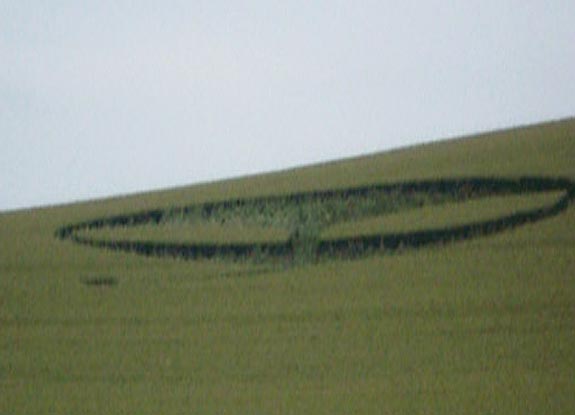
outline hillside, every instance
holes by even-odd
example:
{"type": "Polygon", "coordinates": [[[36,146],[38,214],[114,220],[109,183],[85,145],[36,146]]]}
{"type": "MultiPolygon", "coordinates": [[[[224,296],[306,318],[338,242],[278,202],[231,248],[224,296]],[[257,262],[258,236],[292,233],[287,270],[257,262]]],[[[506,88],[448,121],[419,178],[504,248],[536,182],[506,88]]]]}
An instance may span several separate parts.
{"type": "Polygon", "coordinates": [[[575,280],[575,118],[456,139],[269,174],[63,206],[0,214],[0,413],[61,414],[253,413],[334,414],[366,413],[575,414],[575,280]]]}

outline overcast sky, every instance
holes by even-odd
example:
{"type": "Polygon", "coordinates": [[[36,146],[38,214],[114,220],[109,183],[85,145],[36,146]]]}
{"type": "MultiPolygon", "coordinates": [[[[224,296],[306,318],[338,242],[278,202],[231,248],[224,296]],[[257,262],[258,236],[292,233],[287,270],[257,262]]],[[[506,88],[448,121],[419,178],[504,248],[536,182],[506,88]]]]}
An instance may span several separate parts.
{"type": "Polygon", "coordinates": [[[388,149],[451,136],[575,115],[575,0],[359,1],[275,1],[267,0],[245,1],[0,0],[0,210],[70,201],[192,183],[283,168],[388,149]]]}

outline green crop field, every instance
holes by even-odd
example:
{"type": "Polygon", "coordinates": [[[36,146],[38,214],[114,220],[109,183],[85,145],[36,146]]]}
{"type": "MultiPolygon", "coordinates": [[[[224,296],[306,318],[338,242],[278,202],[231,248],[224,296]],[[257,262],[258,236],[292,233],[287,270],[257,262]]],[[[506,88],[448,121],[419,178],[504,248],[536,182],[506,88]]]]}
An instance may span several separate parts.
{"type": "Polygon", "coordinates": [[[0,414],[574,414],[575,402],[575,118],[451,140],[281,172],[136,195],[0,214],[0,414]]]}

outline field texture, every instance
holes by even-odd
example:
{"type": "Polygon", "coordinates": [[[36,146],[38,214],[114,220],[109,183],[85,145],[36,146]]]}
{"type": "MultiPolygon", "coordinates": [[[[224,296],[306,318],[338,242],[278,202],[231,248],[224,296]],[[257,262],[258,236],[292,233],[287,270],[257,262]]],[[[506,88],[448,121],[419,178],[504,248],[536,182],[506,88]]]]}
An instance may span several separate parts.
{"type": "Polygon", "coordinates": [[[575,413],[575,120],[564,121],[486,134],[277,173],[66,206],[0,214],[0,414],[274,414],[402,414],[456,413],[475,414],[575,413]]]}

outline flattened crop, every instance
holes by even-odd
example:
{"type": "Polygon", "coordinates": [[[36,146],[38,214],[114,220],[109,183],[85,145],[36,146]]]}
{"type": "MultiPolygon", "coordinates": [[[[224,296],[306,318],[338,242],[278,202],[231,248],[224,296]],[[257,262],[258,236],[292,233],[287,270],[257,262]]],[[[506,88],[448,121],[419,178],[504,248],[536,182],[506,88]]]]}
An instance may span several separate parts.
{"type": "Polygon", "coordinates": [[[565,178],[532,177],[510,178],[474,177],[470,178],[417,181],[328,190],[246,199],[238,199],[148,211],[96,219],[63,227],[56,231],[57,237],[92,247],[136,253],[142,255],[190,259],[216,259],[238,261],[301,263],[316,261],[326,258],[350,258],[459,241],[490,235],[555,216],[567,209],[575,196],[575,183],[565,178]]]}

